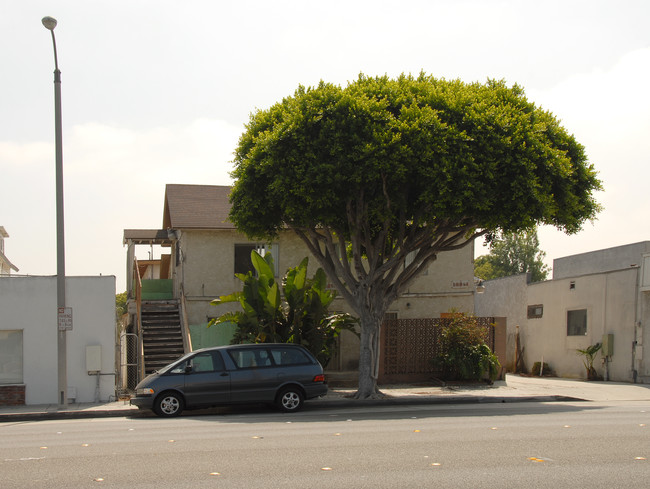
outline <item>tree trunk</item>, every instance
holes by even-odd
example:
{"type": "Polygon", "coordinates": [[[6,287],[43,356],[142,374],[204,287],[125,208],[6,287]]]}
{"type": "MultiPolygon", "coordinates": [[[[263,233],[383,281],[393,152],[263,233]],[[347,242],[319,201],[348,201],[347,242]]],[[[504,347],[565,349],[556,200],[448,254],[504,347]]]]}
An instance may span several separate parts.
{"type": "Polygon", "coordinates": [[[357,392],[354,398],[363,399],[379,396],[380,394],[377,387],[377,380],[379,369],[379,339],[381,322],[381,318],[374,315],[369,311],[365,311],[361,316],[360,350],[359,365],[359,383],[357,392]]]}

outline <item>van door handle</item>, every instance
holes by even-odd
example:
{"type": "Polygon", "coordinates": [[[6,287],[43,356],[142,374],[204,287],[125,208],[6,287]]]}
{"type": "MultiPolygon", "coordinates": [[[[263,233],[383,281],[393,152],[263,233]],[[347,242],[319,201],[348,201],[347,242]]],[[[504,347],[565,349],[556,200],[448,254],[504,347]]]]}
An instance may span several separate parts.
{"type": "Polygon", "coordinates": [[[230,375],[229,374],[228,372],[227,372],[223,372],[219,375],[223,377],[230,375]]]}

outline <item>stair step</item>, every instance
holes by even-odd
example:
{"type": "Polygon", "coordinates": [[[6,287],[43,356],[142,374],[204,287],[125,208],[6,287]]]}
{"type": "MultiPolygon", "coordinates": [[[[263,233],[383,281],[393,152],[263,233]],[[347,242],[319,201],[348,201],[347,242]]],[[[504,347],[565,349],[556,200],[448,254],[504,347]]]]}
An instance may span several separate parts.
{"type": "Polygon", "coordinates": [[[164,325],[143,325],[143,333],[149,333],[153,332],[156,333],[160,332],[163,333],[176,332],[180,333],[181,328],[179,324],[170,325],[172,324],[167,325],[163,324],[164,325]]]}
{"type": "Polygon", "coordinates": [[[165,343],[158,343],[145,345],[145,357],[148,353],[155,352],[160,352],[175,351],[173,352],[180,351],[184,351],[182,343],[178,342],[171,343],[170,341],[165,343]]]}
{"type": "Polygon", "coordinates": [[[145,372],[150,373],[163,367],[175,361],[185,353],[181,328],[181,321],[178,301],[151,301],[142,303],[141,320],[143,331],[143,344],[145,372]]]}

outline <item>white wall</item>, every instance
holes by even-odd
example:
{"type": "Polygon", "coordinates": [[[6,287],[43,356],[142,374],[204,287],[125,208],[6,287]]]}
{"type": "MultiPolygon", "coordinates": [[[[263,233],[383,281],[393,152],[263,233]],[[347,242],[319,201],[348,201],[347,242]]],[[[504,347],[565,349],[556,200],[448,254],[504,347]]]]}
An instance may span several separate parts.
{"type": "Polygon", "coordinates": [[[578,276],[588,274],[600,273],[624,269],[641,265],[642,254],[650,252],[650,241],[641,242],[573,255],[556,259],[553,260],[553,279],[558,279],[578,276]]]}
{"type": "Polygon", "coordinates": [[[506,362],[505,367],[510,371],[514,371],[515,365],[516,333],[517,326],[524,327],[527,321],[527,290],[528,282],[526,273],[513,276],[490,280],[484,282],[485,288],[484,292],[475,296],[475,315],[483,317],[505,317],[507,322],[506,337],[506,362]]]}
{"type": "MultiPolygon", "coordinates": [[[[23,330],[23,382],[26,387],[25,404],[58,404],[57,321],[57,306],[56,277],[11,277],[0,278],[0,330],[23,330]]],[[[96,376],[88,376],[86,368],[86,346],[101,345],[101,372],[113,374],[115,370],[115,277],[111,276],[95,277],[66,277],[66,305],[73,308],[73,330],[67,332],[67,385],[76,389],[76,402],[94,402],[96,393],[96,376]]],[[[100,376],[99,400],[105,401],[115,394],[115,379],[113,375],[100,376]]]]}
{"type": "MultiPolygon", "coordinates": [[[[601,341],[604,334],[614,334],[614,353],[609,368],[609,379],[615,381],[632,381],[631,349],[634,340],[637,269],[627,269],[621,271],[597,274],[531,284],[528,288],[528,304],[543,304],[543,317],[535,319],[529,319],[525,328],[522,328],[522,344],[525,348],[525,358],[529,369],[534,361],[545,361],[561,377],[586,378],[586,370],[582,363],[582,357],[576,353],[576,349],[583,349],[601,341]],[[587,334],[583,336],[567,336],[567,310],[587,309],[587,334]]],[[[598,352],[594,365],[599,373],[604,376],[605,370],[601,362],[601,356],[598,352]]]]}

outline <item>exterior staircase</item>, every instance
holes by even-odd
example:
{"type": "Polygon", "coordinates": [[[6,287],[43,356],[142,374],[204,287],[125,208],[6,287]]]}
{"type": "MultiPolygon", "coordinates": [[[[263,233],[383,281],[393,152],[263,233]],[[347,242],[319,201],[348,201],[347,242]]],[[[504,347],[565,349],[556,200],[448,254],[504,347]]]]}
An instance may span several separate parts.
{"type": "Polygon", "coordinates": [[[145,375],[152,373],[172,362],[184,354],[184,349],[179,306],[178,301],[170,300],[161,300],[157,301],[143,301],[141,311],[142,332],[143,338],[144,366],[145,375]]]}

